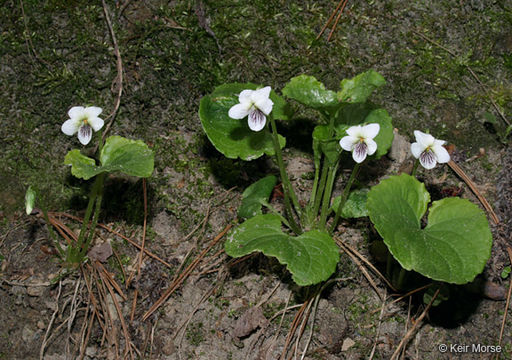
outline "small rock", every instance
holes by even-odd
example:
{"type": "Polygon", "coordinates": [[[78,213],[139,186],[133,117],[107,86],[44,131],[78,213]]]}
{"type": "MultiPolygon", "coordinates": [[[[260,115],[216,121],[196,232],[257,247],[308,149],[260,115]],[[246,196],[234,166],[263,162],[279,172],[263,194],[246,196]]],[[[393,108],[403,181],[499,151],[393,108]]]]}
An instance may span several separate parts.
{"type": "Polygon", "coordinates": [[[22,331],[22,340],[26,343],[27,343],[31,342],[34,336],[35,332],[29,325],[25,325],[22,331]]]}
{"type": "Polygon", "coordinates": [[[46,326],[44,322],[40,320],[37,323],[37,327],[40,329],[46,329],[46,326]]]}
{"type": "Polygon", "coordinates": [[[401,163],[409,156],[410,148],[410,143],[404,136],[400,135],[396,129],[394,131],[394,137],[389,154],[389,157],[396,162],[401,163]]]}
{"type": "Polygon", "coordinates": [[[95,357],[95,356],[97,352],[97,348],[93,346],[88,346],[85,352],[86,356],[91,357],[95,357]]]}
{"type": "Polygon", "coordinates": [[[249,309],[236,321],[233,334],[235,337],[240,338],[245,337],[249,335],[259,327],[263,327],[267,325],[268,321],[264,316],[262,308],[259,306],[257,307],[253,307],[249,309]]]}
{"type": "Polygon", "coordinates": [[[349,350],[353,345],[354,347],[355,343],[351,338],[345,338],[343,342],[341,351],[344,351],[342,352],[349,350]]]}
{"type": "Polygon", "coordinates": [[[46,287],[40,286],[29,286],[27,289],[27,293],[29,296],[38,297],[42,296],[44,292],[45,288],[46,287]]]}

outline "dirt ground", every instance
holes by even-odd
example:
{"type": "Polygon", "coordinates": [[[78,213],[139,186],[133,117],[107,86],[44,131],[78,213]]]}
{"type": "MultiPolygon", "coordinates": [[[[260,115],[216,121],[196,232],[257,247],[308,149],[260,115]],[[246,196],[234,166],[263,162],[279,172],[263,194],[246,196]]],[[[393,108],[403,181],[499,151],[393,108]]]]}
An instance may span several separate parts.
{"type": "MultiPolygon", "coordinates": [[[[341,80],[373,68],[388,80],[371,98],[390,113],[397,131],[391,155],[362,167],[361,178],[375,185],[383,177],[410,168],[412,162],[408,149],[413,129],[427,130],[454,145],[453,158],[476,185],[501,220],[497,226],[489,219],[494,240],[492,255],[484,271],[472,284],[450,287],[450,299],[431,309],[402,351],[402,359],[492,359],[497,354],[475,351],[474,346],[498,346],[510,276],[502,272],[511,264],[506,249],[512,245],[512,151],[505,131],[512,118],[512,4],[507,0],[438,1],[349,1],[329,42],[329,30],[315,39],[339,2],[335,1],[124,0],[105,2],[122,61],[122,96],[112,133],[146,141],[155,152],[155,172],[147,182],[148,207],[145,246],[154,256],[145,255],[138,273],[138,247],[143,238],[144,202],[142,181],[117,175],[108,178],[96,244],[109,243],[115,253],[101,265],[83,267],[58,280],[62,265],[55,256],[44,221],[39,217],[25,215],[23,205],[25,188],[36,184],[45,206],[75,232],[81,224],[66,215],[83,216],[90,183],[74,179],[62,162],[67,151],[80,145],[75,138],[64,136],[59,130],[71,105],[102,106],[106,118],[114,109],[120,84],[115,48],[102,2],[46,0],[6,0],[0,8],[0,144],[0,359],[110,359],[131,357],[123,353],[129,338],[134,359],[389,359],[425,308],[422,293],[400,299],[372,272],[373,288],[356,263],[344,252],[334,277],[339,279],[324,289],[317,305],[309,307],[309,321],[299,324],[303,336],[286,339],[302,304],[308,302],[314,289],[296,287],[286,269],[275,260],[256,254],[236,262],[222,253],[223,231],[234,224],[243,188],[268,173],[278,174],[272,159],[264,157],[251,162],[225,159],[206,139],[197,114],[200,98],[226,82],[256,82],[280,90],[291,77],[304,73],[315,76],[333,90],[341,80]],[[144,316],[186,268],[197,265],[153,314],[144,316]],[[96,321],[89,326],[93,307],[90,291],[102,300],[102,325],[96,321]],[[106,286],[114,282],[121,287],[115,292],[106,286]]],[[[311,137],[314,115],[296,108],[295,120],[280,125],[280,132],[288,138],[284,156],[299,196],[306,197],[313,183],[306,175],[312,171],[311,137]]],[[[374,250],[380,239],[367,218],[342,222],[338,236],[384,272],[382,260],[374,250]]],[[[478,200],[465,183],[445,165],[421,174],[434,200],[455,192],[479,205],[478,200]]],[[[509,316],[505,323],[498,359],[512,359],[512,324],[509,316]]],[[[411,274],[408,287],[415,289],[427,281],[411,274]]],[[[336,182],[336,192],[342,188],[344,176],[336,182]]],[[[279,196],[272,203],[279,208],[279,196]]]]}

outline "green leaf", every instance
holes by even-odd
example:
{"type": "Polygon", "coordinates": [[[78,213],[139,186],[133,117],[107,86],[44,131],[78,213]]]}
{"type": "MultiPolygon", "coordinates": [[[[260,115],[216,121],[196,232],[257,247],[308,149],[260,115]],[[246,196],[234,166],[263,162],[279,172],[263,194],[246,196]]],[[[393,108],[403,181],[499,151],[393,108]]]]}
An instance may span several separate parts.
{"type": "Polygon", "coordinates": [[[277,182],[277,177],[271,175],[257,181],[246,188],[242,195],[242,203],[238,211],[238,216],[244,218],[250,218],[260,214],[262,214],[261,207],[262,207],[262,203],[267,202],[273,189],[277,182]]]}
{"type": "Polygon", "coordinates": [[[490,256],[492,237],[485,214],[475,205],[465,199],[455,198],[448,198],[433,202],[430,208],[427,227],[421,229],[421,219],[426,211],[430,196],[423,185],[413,177],[403,174],[390,177],[371,189],[368,195],[367,205],[370,218],[390,251],[404,269],[416,271],[432,279],[457,284],[463,284],[471,281],[481,272],[490,256]]]}
{"type": "MultiPolygon", "coordinates": [[[[368,210],[366,204],[367,199],[369,190],[365,188],[351,191],[342,209],[340,216],[344,218],[357,218],[364,217],[368,216],[368,210]]],[[[337,212],[341,199],[341,195],[334,198],[333,203],[331,210],[337,212]]]]}
{"type": "Polygon", "coordinates": [[[117,136],[112,136],[107,139],[100,155],[100,160],[103,166],[109,172],[119,171],[128,175],[146,178],[152,175],[154,167],[154,153],[142,140],[132,140],[117,136]]]}
{"type": "Polygon", "coordinates": [[[105,172],[109,173],[119,171],[131,176],[148,177],[152,174],[154,167],[154,155],[152,150],[141,140],[132,140],[117,136],[110,136],[106,141],[102,149],[100,156],[101,166],[97,166],[95,160],[82,154],[76,149],[69,151],[65,158],[64,163],[71,166],[71,171],[74,176],[80,178],[87,180],[100,173],[105,172]]]}
{"type": "Polygon", "coordinates": [[[337,97],[339,101],[354,103],[364,103],[374,90],[386,83],[385,79],[377,72],[373,70],[368,71],[360,74],[351,79],[346,79],[342,80],[340,85],[341,89],[337,94],[337,97]]]}
{"type": "Polygon", "coordinates": [[[291,79],[282,90],[283,95],[309,107],[319,110],[333,111],[335,109],[340,105],[335,92],[325,88],[324,84],[317,80],[315,77],[306,75],[300,75],[291,79]]]}
{"type": "Polygon", "coordinates": [[[338,138],[340,139],[347,135],[346,130],[351,126],[368,124],[373,123],[377,123],[381,126],[378,135],[373,139],[377,144],[377,150],[374,155],[377,159],[386,154],[391,146],[394,137],[393,130],[392,120],[391,118],[385,109],[379,108],[367,103],[347,104],[338,112],[335,124],[335,130],[338,138]]]}
{"type": "Polygon", "coordinates": [[[100,173],[106,171],[100,166],[96,166],[95,160],[84,155],[80,153],[80,151],[76,149],[73,149],[66,154],[64,161],[64,165],[71,165],[71,172],[73,176],[87,180],[100,173]]]}
{"type": "MultiPolygon", "coordinates": [[[[266,128],[261,131],[257,132],[250,130],[247,119],[233,119],[228,116],[228,112],[231,107],[239,103],[238,96],[240,92],[247,89],[254,90],[258,88],[258,85],[250,83],[243,84],[239,83],[223,84],[216,88],[212,94],[203,97],[200,102],[199,115],[202,126],[208,138],[218,151],[227,157],[233,159],[240,158],[243,160],[253,160],[258,158],[265,154],[270,155],[274,155],[274,150],[271,133],[266,128]]],[[[273,109],[271,115],[276,119],[280,119],[284,120],[288,119],[288,106],[283,98],[278,96],[274,91],[271,91],[270,98],[274,103],[273,109]]],[[[285,145],[285,138],[279,135],[279,142],[282,149],[285,145]]]]}
{"type": "Polygon", "coordinates": [[[339,139],[337,139],[333,136],[329,136],[329,131],[327,125],[317,125],[314,129],[313,134],[314,146],[318,147],[326,157],[327,161],[329,165],[334,165],[338,159],[342,149],[339,143],[339,139]]]}
{"type": "Polygon", "coordinates": [[[226,253],[233,257],[241,257],[256,251],[261,252],[266,255],[276,257],[281,264],[285,264],[292,275],[294,281],[301,286],[315,284],[328,279],[336,269],[336,265],[339,260],[339,249],[327,233],[316,230],[306,232],[296,238],[282,232],[281,223],[279,216],[272,214],[254,216],[240,225],[228,235],[228,239],[225,244],[226,253]]]}
{"type": "Polygon", "coordinates": [[[34,207],[36,196],[36,192],[31,188],[33,187],[29,186],[26,192],[25,196],[25,200],[26,214],[29,215],[31,214],[34,207]]]}

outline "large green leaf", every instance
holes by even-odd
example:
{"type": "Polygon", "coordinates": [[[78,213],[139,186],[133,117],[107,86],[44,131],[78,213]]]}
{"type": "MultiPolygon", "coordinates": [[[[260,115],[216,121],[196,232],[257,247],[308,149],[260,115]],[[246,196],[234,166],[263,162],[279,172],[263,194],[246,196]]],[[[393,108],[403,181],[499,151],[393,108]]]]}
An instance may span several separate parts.
{"type": "Polygon", "coordinates": [[[351,79],[345,79],[341,81],[341,90],[336,94],[339,101],[354,103],[364,103],[374,90],[386,83],[385,79],[377,72],[373,70],[369,70],[356,76],[351,79]]]}
{"type": "Polygon", "coordinates": [[[327,233],[316,230],[307,232],[297,237],[290,236],[281,230],[281,222],[279,216],[272,214],[258,215],[244,222],[229,234],[225,246],[226,253],[233,257],[240,257],[258,251],[268,256],[276,257],[280,263],[285,264],[292,275],[293,279],[298,285],[305,286],[318,283],[327,280],[336,269],[336,265],[339,260],[339,249],[327,233]]]}
{"type": "Polygon", "coordinates": [[[103,172],[114,172],[118,171],[132,176],[143,177],[150,177],[154,168],[154,153],[142,140],[132,140],[117,136],[110,136],[106,141],[102,149],[100,156],[101,166],[97,166],[95,160],[82,154],[76,149],[69,151],[65,158],[64,163],[71,166],[71,171],[74,176],[87,180],[96,175],[103,172]]]}
{"type": "Polygon", "coordinates": [[[356,125],[361,125],[373,123],[378,123],[380,126],[380,130],[378,134],[374,139],[377,144],[377,150],[374,155],[377,159],[386,154],[391,146],[394,137],[393,130],[392,120],[386,110],[367,103],[346,104],[338,113],[335,123],[335,129],[338,140],[347,135],[346,130],[350,127],[356,125]]]}
{"type": "MultiPolygon", "coordinates": [[[[366,205],[369,189],[363,188],[365,189],[360,189],[351,191],[346,201],[343,206],[340,216],[344,218],[355,218],[364,217],[368,216],[368,210],[366,205]]],[[[337,212],[341,199],[341,195],[334,198],[333,203],[330,210],[337,212]]]]}
{"type": "Polygon", "coordinates": [[[277,182],[277,177],[271,175],[257,181],[246,188],[242,195],[242,203],[238,211],[238,216],[244,218],[250,218],[262,213],[261,208],[263,203],[267,202],[272,191],[277,182]]]}
{"type": "Polygon", "coordinates": [[[320,110],[332,111],[338,107],[340,103],[339,102],[334,91],[328,90],[325,88],[324,84],[319,81],[314,77],[302,74],[291,79],[282,90],[283,95],[309,107],[320,110]]]}
{"type": "Polygon", "coordinates": [[[421,219],[425,213],[430,197],[423,184],[411,176],[403,174],[390,177],[371,189],[368,198],[367,205],[370,217],[391,253],[406,270],[413,270],[433,279],[450,283],[463,284],[471,281],[481,272],[490,256],[492,237],[485,214],[475,205],[465,199],[455,198],[448,198],[433,202],[428,217],[428,225],[422,230],[421,219]]]}
{"type": "MultiPolygon", "coordinates": [[[[216,149],[227,157],[232,159],[239,158],[243,160],[252,160],[260,157],[264,154],[273,155],[274,151],[271,132],[266,128],[258,132],[250,130],[247,119],[233,119],[228,116],[228,112],[231,107],[239,103],[238,98],[239,93],[246,89],[253,90],[258,89],[258,85],[250,83],[243,84],[239,83],[223,84],[216,88],[212,94],[203,97],[200,102],[199,115],[203,128],[207,136],[216,149]]],[[[271,91],[270,97],[274,104],[271,116],[275,118],[284,120],[288,119],[289,110],[287,105],[283,98],[279,96],[273,91],[271,91]]],[[[279,140],[281,148],[285,147],[285,138],[279,135],[279,140]]]]}

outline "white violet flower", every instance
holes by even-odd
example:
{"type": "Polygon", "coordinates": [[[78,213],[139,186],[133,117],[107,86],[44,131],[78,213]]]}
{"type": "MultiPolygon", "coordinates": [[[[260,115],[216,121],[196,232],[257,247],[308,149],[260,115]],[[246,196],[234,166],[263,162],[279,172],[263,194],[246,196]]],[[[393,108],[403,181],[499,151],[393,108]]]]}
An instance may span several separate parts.
{"type": "Polygon", "coordinates": [[[380,125],[376,123],[372,123],[364,126],[359,125],[350,127],[345,132],[349,135],[342,138],[339,143],[344,150],[352,152],[353,159],[358,163],[362,163],[368,155],[373,155],[377,149],[377,144],[373,139],[376,137],[380,130],[380,125]]]}
{"type": "Polygon", "coordinates": [[[90,141],[92,137],[92,131],[98,131],[103,127],[104,121],[97,116],[101,115],[102,109],[98,107],[88,107],[76,106],[71,108],[68,112],[69,119],[64,122],[61,129],[64,134],[71,136],[78,132],[78,139],[83,145],[87,145],[90,141]]]}
{"type": "Polygon", "coordinates": [[[248,116],[248,124],[250,129],[254,131],[260,131],[265,127],[266,121],[266,117],[272,111],[273,103],[269,96],[272,87],[268,86],[257,90],[243,90],[239,95],[239,103],[229,108],[228,116],[234,119],[242,119],[248,116]]]}
{"type": "Polygon", "coordinates": [[[437,163],[446,163],[450,160],[450,156],[446,149],[442,146],[447,142],[445,141],[435,139],[432,135],[421,132],[415,129],[414,134],[417,142],[411,144],[411,152],[415,158],[419,159],[420,163],[425,169],[433,169],[437,163]]]}

